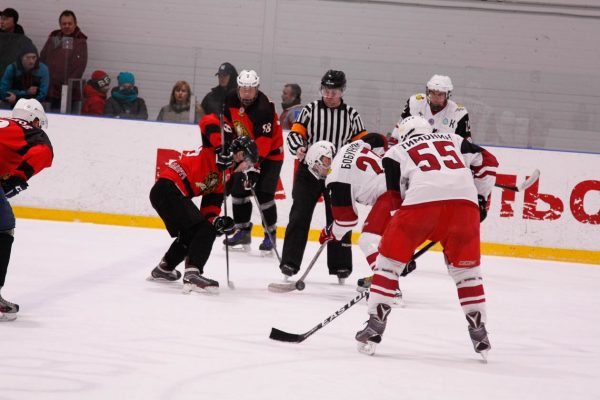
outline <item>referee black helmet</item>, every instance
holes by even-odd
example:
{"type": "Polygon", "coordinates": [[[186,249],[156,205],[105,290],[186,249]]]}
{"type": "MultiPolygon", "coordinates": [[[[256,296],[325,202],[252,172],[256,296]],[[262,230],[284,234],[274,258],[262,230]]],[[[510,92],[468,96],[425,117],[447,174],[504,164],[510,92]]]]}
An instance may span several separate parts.
{"type": "Polygon", "coordinates": [[[322,87],[333,89],[339,88],[343,90],[346,86],[346,77],[343,71],[332,70],[328,70],[322,78],[321,83],[322,87]]]}

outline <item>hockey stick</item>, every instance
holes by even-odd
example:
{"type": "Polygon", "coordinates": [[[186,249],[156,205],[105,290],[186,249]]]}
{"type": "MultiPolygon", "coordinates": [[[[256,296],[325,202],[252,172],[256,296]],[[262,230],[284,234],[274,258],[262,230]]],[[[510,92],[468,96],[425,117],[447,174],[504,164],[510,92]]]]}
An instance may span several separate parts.
{"type": "MultiPolygon", "coordinates": [[[[226,258],[226,268],[227,284],[230,289],[235,289],[234,283],[230,279],[230,274],[229,251],[229,246],[227,245],[225,246],[226,258]]],[[[224,122],[224,103],[223,107],[219,115],[220,123],[220,130],[221,138],[222,142],[221,147],[223,154],[225,151],[225,145],[224,122]]],[[[224,216],[227,217],[228,215],[227,206],[226,171],[223,171],[222,182],[223,180],[223,194],[224,216]]],[[[228,236],[226,233],[225,236],[226,244],[228,241],[228,236]]]]}
{"type": "MultiPolygon", "coordinates": [[[[261,218],[263,225],[264,230],[269,238],[269,239],[273,245],[273,250],[274,250],[280,264],[281,264],[281,257],[276,247],[276,242],[272,239],[274,239],[272,235],[269,231],[267,227],[266,222],[263,211],[262,212],[261,206],[256,195],[254,188],[250,188],[251,192],[253,196],[257,207],[260,213],[261,218]]],[[[276,236],[276,231],[275,234],[276,236]]]]}
{"type": "Polygon", "coordinates": [[[294,290],[304,290],[305,286],[304,280],[314,265],[319,256],[328,243],[324,242],[320,247],[308,266],[306,270],[299,280],[295,282],[283,283],[270,283],[268,286],[268,290],[274,292],[281,293],[290,292],[294,290]]]}
{"type": "Polygon", "coordinates": [[[521,192],[527,189],[531,186],[538,180],[540,175],[540,172],[537,168],[530,176],[529,178],[519,185],[513,186],[509,185],[505,185],[496,183],[495,186],[502,189],[517,192],[521,192]]]}
{"type": "Polygon", "coordinates": [[[276,328],[272,328],[269,338],[274,340],[292,343],[300,343],[302,342],[346,311],[351,307],[363,299],[367,295],[368,291],[363,291],[358,295],[343,306],[338,310],[329,316],[323,321],[308,331],[302,334],[296,334],[285,332],[276,328]]]}

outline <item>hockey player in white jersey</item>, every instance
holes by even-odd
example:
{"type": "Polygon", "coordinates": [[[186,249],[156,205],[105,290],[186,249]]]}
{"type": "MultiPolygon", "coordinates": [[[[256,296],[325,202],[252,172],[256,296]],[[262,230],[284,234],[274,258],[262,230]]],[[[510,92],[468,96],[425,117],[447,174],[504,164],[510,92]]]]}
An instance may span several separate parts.
{"type": "Polygon", "coordinates": [[[359,351],[373,355],[377,343],[382,339],[394,294],[398,284],[398,276],[412,256],[415,249],[426,240],[437,241],[442,245],[448,271],[456,284],[459,300],[468,322],[468,329],[475,351],[485,358],[490,347],[486,326],[485,296],[480,267],[480,223],[487,214],[487,200],[494,185],[498,163],[491,153],[453,133],[433,133],[430,124],[421,117],[407,117],[399,124],[400,143],[387,152],[382,162],[385,171],[387,190],[396,193],[395,199],[400,198],[399,193],[403,192],[403,203],[393,205],[397,209],[387,227],[381,240],[368,302],[369,319],[365,328],[355,334],[359,351]]]}
{"type": "Polygon", "coordinates": [[[426,94],[420,93],[414,95],[409,98],[398,122],[391,135],[397,138],[398,132],[398,127],[401,121],[410,116],[420,116],[427,120],[433,128],[433,132],[453,132],[466,139],[471,138],[469,116],[466,108],[450,99],[453,89],[453,85],[450,77],[441,75],[433,75],[426,85],[426,94]]]}

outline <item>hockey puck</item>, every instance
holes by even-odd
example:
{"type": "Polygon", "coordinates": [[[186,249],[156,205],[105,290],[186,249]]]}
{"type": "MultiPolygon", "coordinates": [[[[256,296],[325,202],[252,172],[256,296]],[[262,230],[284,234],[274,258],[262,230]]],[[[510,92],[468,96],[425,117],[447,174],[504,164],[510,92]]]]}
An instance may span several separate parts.
{"type": "Polygon", "coordinates": [[[302,281],[297,281],[295,284],[296,289],[300,291],[304,290],[305,288],[305,283],[302,281]]]}

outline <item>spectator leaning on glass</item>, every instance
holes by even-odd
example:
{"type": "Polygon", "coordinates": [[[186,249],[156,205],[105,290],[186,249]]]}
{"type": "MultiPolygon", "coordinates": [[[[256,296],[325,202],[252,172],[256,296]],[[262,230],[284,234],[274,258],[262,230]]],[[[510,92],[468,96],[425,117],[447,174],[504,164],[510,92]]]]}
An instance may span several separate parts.
{"type": "Polygon", "coordinates": [[[11,107],[15,105],[20,98],[35,99],[42,103],[46,99],[46,95],[48,90],[49,78],[48,67],[39,61],[37,50],[32,42],[25,42],[24,46],[18,59],[7,67],[0,82],[0,100],[8,103],[11,107]]]}
{"type": "Polygon", "coordinates": [[[107,99],[107,93],[110,86],[111,80],[107,73],[101,70],[97,70],[92,73],[92,77],[86,84],[84,88],[84,102],[82,108],[81,113],[85,115],[104,115],[104,109],[107,99]]]}
{"type": "Polygon", "coordinates": [[[120,72],[117,78],[119,86],[112,89],[110,98],[108,99],[104,108],[104,115],[117,118],[134,119],[139,119],[148,120],[148,115],[147,108],[144,99],[138,96],[138,89],[135,85],[135,76],[130,72],[120,72]]]}
{"type": "Polygon", "coordinates": [[[177,81],[174,86],[171,93],[169,104],[162,107],[157,117],[158,121],[178,122],[183,123],[190,122],[190,112],[194,112],[194,122],[198,122],[199,118],[198,117],[199,113],[196,112],[195,105],[193,109],[190,103],[192,94],[190,85],[185,81],[177,81]]]}
{"type": "Polygon", "coordinates": [[[236,68],[231,64],[227,62],[221,64],[216,74],[214,75],[218,76],[218,86],[214,87],[202,100],[201,105],[204,114],[218,114],[222,112],[222,107],[227,93],[237,88],[237,84],[236,80],[238,75],[236,68]]]}
{"type": "Polygon", "coordinates": [[[282,129],[287,130],[291,129],[292,126],[303,107],[301,103],[301,87],[297,84],[293,83],[289,83],[284,86],[281,97],[282,102],[281,105],[283,110],[280,117],[282,129]]]}
{"type": "MultiPolygon", "coordinates": [[[[87,36],[83,34],[77,24],[77,19],[73,11],[69,10],[65,10],[60,14],[59,21],[60,29],[51,32],[41,52],[40,59],[47,64],[50,72],[50,87],[48,95],[48,99],[52,110],[60,110],[62,84],[68,84],[69,79],[81,79],[87,64],[87,36]]],[[[80,91],[73,91],[73,101],[79,101],[81,97],[80,91]]]]}
{"type": "Polygon", "coordinates": [[[11,8],[5,8],[0,14],[0,33],[5,33],[24,34],[24,30],[21,25],[18,24],[19,14],[15,9],[11,8]]]}

